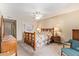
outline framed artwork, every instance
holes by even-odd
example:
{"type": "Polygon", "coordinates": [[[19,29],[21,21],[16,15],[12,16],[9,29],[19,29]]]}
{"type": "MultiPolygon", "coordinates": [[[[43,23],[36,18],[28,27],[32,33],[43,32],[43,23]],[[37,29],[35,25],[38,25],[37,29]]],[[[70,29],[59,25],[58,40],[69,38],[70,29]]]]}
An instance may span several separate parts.
{"type": "Polygon", "coordinates": [[[26,25],[24,23],[24,31],[32,31],[33,29],[33,28],[32,24],[26,25]]]}

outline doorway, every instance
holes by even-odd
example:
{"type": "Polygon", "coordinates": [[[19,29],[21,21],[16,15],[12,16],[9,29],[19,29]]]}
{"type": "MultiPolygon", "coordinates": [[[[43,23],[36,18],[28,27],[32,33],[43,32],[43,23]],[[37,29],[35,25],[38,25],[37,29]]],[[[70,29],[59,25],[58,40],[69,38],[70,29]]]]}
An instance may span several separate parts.
{"type": "Polygon", "coordinates": [[[11,35],[15,37],[16,38],[17,37],[16,34],[16,20],[6,19],[4,19],[4,24],[5,22],[4,26],[5,24],[4,29],[5,36],[6,35],[11,35]]]}

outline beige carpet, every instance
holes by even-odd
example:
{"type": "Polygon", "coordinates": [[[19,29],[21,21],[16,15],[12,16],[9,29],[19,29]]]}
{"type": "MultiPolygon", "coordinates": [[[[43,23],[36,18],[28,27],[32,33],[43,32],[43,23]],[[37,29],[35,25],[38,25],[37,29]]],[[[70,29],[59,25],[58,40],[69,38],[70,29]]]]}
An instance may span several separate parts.
{"type": "Polygon", "coordinates": [[[18,57],[19,56],[60,56],[61,54],[60,55],[61,52],[62,44],[53,43],[48,45],[43,46],[45,47],[38,48],[35,52],[29,45],[22,43],[24,42],[19,42],[17,48],[18,57]]]}

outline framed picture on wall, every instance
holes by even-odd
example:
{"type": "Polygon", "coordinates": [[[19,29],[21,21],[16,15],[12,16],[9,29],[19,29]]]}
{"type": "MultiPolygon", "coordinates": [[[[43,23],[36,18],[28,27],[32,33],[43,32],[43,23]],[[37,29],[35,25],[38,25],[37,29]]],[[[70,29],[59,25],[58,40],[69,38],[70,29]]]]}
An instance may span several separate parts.
{"type": "Polygon", "coordinates": [[[24,31],[32,31],[33,30],[33,26],[30,24],[28,25],[24,25],[24,31]]]}

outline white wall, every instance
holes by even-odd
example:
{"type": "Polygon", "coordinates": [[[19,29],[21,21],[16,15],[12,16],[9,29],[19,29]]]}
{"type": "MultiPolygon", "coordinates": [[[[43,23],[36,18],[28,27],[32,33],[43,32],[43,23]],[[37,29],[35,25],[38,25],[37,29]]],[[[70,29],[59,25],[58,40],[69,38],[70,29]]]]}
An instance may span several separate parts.
{"type": "Polygon", "coordinates": [[[17,40],[21,40],[22,38],[22,30],[21,26],[22,28],[21,20],[16,19],[18,20],[16,21],[17,23],[17,40]]]}
{"type": "Polygon", "coordinates": [[[34,32],[36,28],[36,26],[37,24],[36,24],[36,21],[33,20],[31,19],[28,19],[28,18],[24,19],[23,18],[22,19],[17,19],[17,40],[22,40],[23,39],[23,33],[24,31],[30,31],[30,32],[34,32]],[[31,29],[31,27],[34,27],[31,29]],[[30,29],[29,29],[30,28],[30,29]]]}
{"type": "Polygon", "coordinates": [[[43,25],[41,27],[45,28],[43,27],[47,28],[51,28],[55,26],[59,27],[62,31],[62,37],[63,41],[66,40],[68,40],[72,38],[72,29],[77,29],[78,28],[79,30],[79,11],[75,11],[70,13],[69,13],[56,16],[48,19],[44,19],[44,20],[38,22],[38,24],[39,24],[43,25]]]}
{"type": "Polygon", "coordinates": [[[32,32],[34,32],[36,30],[37,26],[40,27],[47,28],[51,28],[55,26],[59,27],[62,31],[62,39],[64,40],[68,40],[72,38],[72,29],[79,28],[79,11],[75,11],[70,13],[60,15],[47,19],[42,20],[38,22],[38,25],[36,21],[32,20],[25,18],[27,19],[17,19],[17,40],[22,40],[22,35],[25,29],[24,28],[24,23],[26,26],[25,25],[26,29],[29,24],[31,26],[32,24],[33,28],[32,32]]]}

